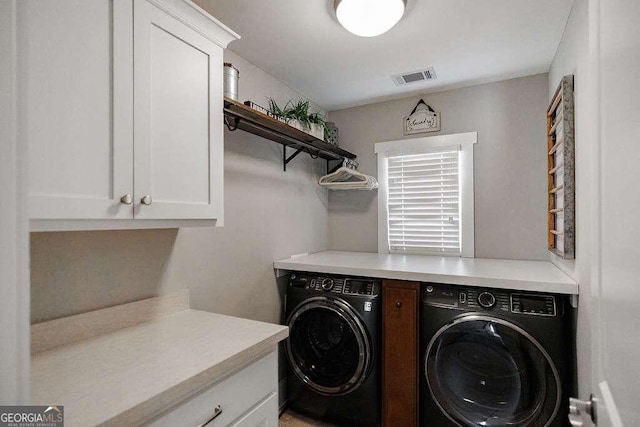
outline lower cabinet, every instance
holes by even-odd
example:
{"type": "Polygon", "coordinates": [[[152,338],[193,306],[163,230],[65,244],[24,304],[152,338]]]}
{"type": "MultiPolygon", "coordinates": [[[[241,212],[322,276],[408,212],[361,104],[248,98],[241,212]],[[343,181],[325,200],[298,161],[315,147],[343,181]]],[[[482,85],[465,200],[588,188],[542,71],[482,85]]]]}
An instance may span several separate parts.
{"type": "Polygon", "coordinates": [[[418,391],[419,383],[419,335],[418,331],[419,317],[420,284],[416,282],[389,280],[383,280],[383,325],[382,366],[383,382],[382,387],[383,425],[397,427],[409,426],[414,427],[418,425],[419,401],[418,391]]]}
{"type": "Polygon", "coordinates": [[[278,427],[278,397],[277,350],[250,364],[238,372],[220,382],[216,383],[209,388],[185,402],[177,405],[164,414],[152,421],[150,425],[155,427],[198,426],[273,427],[278,427]]]}
{"type": "Polygon", "coordinates": [[[279,410],[278,403],[278,398],[276,393],[271,393],[266,399],[259,403],[259,404],[230,425],[232,427],[276,427],[278,424],[278,420],[273,418],[273,414],[277,414],[279,410]]]}

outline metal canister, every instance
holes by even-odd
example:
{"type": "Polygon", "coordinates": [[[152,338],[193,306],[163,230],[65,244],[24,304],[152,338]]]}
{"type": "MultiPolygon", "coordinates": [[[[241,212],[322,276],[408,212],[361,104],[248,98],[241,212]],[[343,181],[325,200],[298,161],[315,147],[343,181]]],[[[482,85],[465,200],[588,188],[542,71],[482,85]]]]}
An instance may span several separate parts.
{"type": "Polygon", "coordinates": [[[238,101],[239,100],[238,89],[239,74],[239,70],[230,63],[224,63],[224,96],[231,99],[238,101]]]}

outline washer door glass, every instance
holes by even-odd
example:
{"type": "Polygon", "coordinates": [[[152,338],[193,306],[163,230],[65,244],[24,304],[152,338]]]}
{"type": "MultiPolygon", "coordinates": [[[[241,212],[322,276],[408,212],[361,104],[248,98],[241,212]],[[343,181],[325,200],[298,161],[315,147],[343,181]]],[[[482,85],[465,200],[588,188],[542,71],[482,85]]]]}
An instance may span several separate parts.
{"type": "Polygon", "coordinates": [[[289,320],[290,334],[287,346],[289,360],[293,370],[300,379],[312,388],[323,394],[346,394],[364,381],[369,364],[369,344],[362,323],[346,304],[340,301],[323,298],[314,299],[303,304],[294,311],[289,320]]]}
{"type": "Polygon", "coordinates": [[[547,426],[558,411],[561,396],[560,383],[557,371],[545,350],[525,331],[507,321],[474,315],[457,320],[441,329],[431,341],[426,352],[425,363],[426,376],[432,397],[443,412],[455,422],[469,426],[498,426],[521,425],[547,426]]]}

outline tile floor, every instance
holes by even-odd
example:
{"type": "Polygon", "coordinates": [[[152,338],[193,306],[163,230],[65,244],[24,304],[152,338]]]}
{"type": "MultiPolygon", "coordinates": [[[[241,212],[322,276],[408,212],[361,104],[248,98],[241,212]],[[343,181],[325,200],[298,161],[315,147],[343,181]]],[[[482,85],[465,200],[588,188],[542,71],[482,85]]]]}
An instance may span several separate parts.
{"type": "Polygon", "coordinates": [[[338,427],[331,424],[323,423],[306,417],[302,415],[296,413],[290,410],[287,410],[280,416],[278,426],[281,427],[338,427]]]}

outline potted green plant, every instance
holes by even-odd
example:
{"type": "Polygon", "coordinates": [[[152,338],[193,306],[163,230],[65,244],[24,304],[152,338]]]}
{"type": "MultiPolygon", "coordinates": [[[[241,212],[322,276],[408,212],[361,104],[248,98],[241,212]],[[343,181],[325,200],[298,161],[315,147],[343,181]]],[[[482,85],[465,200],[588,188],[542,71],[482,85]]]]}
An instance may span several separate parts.
{"type": "Polygon", "coordinates": [[[310,106],[309,101],[301,99],[295,101],[289,100],[283,109],[271,98],[269,98],[269,113],[275,117],[284,120],[287,124],[324,141],[325,125],[325,121],[318,112],[310,113],[309,110],[310,106]]]}

